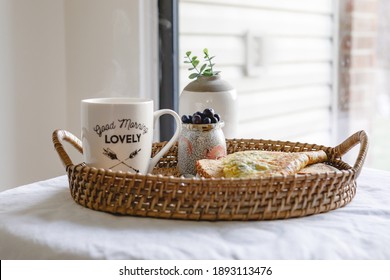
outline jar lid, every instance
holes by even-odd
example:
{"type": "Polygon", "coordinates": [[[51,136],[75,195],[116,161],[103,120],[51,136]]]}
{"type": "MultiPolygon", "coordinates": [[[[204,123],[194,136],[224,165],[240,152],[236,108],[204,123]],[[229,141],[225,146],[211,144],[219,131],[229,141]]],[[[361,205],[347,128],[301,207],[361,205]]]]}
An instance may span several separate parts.
{"type": "Polygon", "coordinates": [[[189,84],[183,89],[187,91],[200,92],[217,92],[230,90],[234,89],[233,86],[226,81],[222,79],[220,75],[216,75],[214,76],[200,76],[195,80],[189,83],[189,84]]]}

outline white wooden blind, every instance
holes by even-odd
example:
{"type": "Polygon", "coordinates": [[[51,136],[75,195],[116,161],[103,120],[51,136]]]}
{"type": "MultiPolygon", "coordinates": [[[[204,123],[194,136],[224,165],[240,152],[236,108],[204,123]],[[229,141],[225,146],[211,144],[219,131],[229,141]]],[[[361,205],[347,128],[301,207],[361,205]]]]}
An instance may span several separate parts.
{"type": "Polygon", "coordinates": [[[240,120],[240,137],[287,140],[326,144],[330,141],[331,125],[334,60],[334,9],[332,0],[198,0],[179,0],[179,46],[181,59],[180,84],[181,89],[190,81],[187,77],[189,73],[182,59],[188,49],[200,54],[203,48],[207,47],[212,55],[216,55],[215,63],[222,76],[236,87],[239,96],[240,120]],[[265,54],[266,63],[258,76],[249,78],[246,73],[246,43],[245,36],[249,31],[265,39],[268,47],[265,54]]]}

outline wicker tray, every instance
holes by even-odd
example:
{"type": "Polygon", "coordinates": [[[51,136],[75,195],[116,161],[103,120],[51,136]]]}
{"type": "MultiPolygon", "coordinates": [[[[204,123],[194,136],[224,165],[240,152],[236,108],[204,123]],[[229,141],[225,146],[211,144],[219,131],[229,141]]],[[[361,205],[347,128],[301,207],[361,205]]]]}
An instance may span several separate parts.
{"type": "MultiPolygon", "coordinates": [[[[227,140],[228,153],[244,150],[304,151],[311,150],[324,150],[330,159],[329,163],[341,171],[318,174],[278,176],[251,179],[206,179],[178,177],[176,168],[177,160],[177,145],[172,147],[168,153],[161,159],[154,170],[153,174],[143,175],[126,173],[88,167],[83,163],[74,165],[63,147],[63,142],[69,143],[82,153],[81,141],[69,132],[62,130],[56,130],[53,134],[53,142],[56,150],[67,171],[71,195],[76,203],[91,209],[116,214],[160,218],[194,220],[262,220],[281,219],[304,216],[326,212],[346,205],[352,200],[356,192],[356,179],[360,172],[365,159],[368,147],[368,140],[365,131],[359,131],[334,148],[311,144],[264,140],[240,139],[227,140]],[[360,144],[360,149],[355,163],[353,167],[342,161],[341,157],[357,144],[360,144]]],[[[167,142],[153,144],[152,155],[156,154],[167,142]]]]}

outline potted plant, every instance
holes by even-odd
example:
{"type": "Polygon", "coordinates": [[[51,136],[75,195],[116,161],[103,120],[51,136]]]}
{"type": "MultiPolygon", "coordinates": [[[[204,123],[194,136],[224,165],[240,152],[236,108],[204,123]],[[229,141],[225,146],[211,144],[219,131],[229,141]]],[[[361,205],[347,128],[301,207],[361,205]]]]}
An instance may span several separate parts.
{"type": "Polygon", "coordinates": [[[220,72],[214,69],[215,64],[213,60],[216,56],[210,56],[207,48],[203,49],[204,60],[202,64],[196,55],[192,55],[192,51],[187,51],[186,54],[184,63],[189,64],[190,67],[188,69],[191,73],[188,78],[194,80],[185,86],[179,97],[179,115],[187,115],[198,111],[201,112],[208,108],[212,108],[220,114],[225,123],[223,130],[226,138],[234,138],[238,137],[237,133],[238,127],[238,119],[237,96],[235,88],[221,77],[220,72]]]}

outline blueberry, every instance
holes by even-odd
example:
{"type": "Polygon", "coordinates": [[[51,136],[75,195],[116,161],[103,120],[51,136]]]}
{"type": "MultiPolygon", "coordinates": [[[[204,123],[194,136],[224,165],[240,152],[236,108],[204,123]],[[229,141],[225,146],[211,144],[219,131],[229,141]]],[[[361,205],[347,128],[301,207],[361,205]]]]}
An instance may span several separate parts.
{"type": "Polygon", "coordinates": [[[183,115],[181,118],[182,122],[186,124],[190,123],[190,119],[189,119],[188,115],[183,115]]]}
{"type": "Polygon", "coordinates": [[[202,112],[198,111],[194,113],[193,116],[196,115],[202,116],[204,114],[202,112]]]}
{"type": "Polygon", "coordinates": [[[203,124],[210,124],[211,123],[211,119],[209,117],[205,117],[203,120],[203,124]]]}
{"type": "Polygon", "coordinates": [[[211,122],[212,123],[217,123],[218,121],[213,115],[211,118],[210,116],[211,122]]]}
{"type": "Polygon", "coordinates": [[[196,114],[192,117],[193,124],[200,124],[202,123],[202,119],[200,115],[196,114]]]}
{"type": "Polygon", "coordinates": [[[210,108],[206,108],[203,112],[203,113],[206,117],[210,117],[214,116],[215,112],[214,113],[214,109],[210,108]]]}
{"type": "Polygon", "coordinates": [[[217,120],[218,122],[221,121],[221,118],[219,114],[214,114],[214,116],[217,120]]]}

